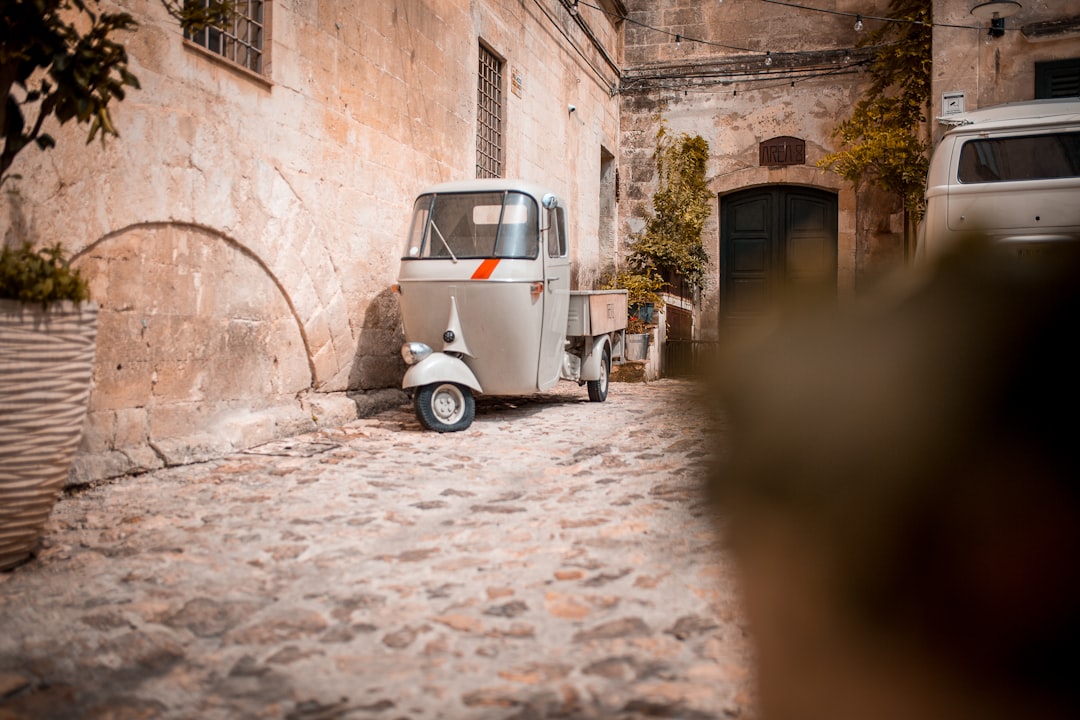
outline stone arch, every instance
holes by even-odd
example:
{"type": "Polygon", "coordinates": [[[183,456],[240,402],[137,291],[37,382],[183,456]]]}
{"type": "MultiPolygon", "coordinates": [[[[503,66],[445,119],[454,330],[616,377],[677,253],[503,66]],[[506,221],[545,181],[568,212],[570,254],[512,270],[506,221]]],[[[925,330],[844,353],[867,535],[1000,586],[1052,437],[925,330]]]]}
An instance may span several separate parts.
{"type": "MultiPolygon", "coordinates": [[[[797,185],[835,192],[837,196],[838,211],[837,250],[837,296],[843,299],[853,299],[855,287],[856,253],[856,217],[857,201],[854,187],[832,172],[811,166],[801,165],[776,168],[762,167],[748,167],[713,178],[710,183],[711,188],[718,198],[734,192],[767,185],[797,185]]],[[[718,254],[721,229],[717,218],[716,249],[718,254]]]]}
{"type": "MultiPolygon", "coordinates": [[[[199,456],[198,445],[240,446],[251,422],[282,423],[270,409],[296,406],[296,396],[312,388],[315,374],[310,341],[297,309],[280,281],[261,259],[238,241],[214,230],[191,223],[139,223],[108,233],[79,252],[73,261],[90,281],[92,297],[99,303],[99,336],[88,418],[82,453],[100,458],[119,453],[131,467],[152,467],[168,446],[189,448],[186,456],[199,456]]],[[[274,427],[260,434],[273,436],[274,427]]]]}

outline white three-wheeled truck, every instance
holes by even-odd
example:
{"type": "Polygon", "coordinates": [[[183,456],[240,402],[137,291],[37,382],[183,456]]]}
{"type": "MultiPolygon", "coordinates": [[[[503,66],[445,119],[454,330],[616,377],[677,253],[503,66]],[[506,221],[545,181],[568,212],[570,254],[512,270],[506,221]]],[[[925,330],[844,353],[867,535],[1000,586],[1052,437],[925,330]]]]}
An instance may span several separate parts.
{"type": "Polygon", "coordinates": [[[409,366],[402,387],[413,392],[416,415],[423,427],[443,433],[469,428],[475,413],[474,393],[493,395],[521,395],[547,390],[561,379],[587,384],[590,401],[606,400],[612,358],[622,359],[627,315],[627,291],[571,291],[566,207],[556,195],[535,184],[508,180],[479,180],[442,184],[425,190],[417,199],[397,285],[406,342],[401,355],[409,366]]]}

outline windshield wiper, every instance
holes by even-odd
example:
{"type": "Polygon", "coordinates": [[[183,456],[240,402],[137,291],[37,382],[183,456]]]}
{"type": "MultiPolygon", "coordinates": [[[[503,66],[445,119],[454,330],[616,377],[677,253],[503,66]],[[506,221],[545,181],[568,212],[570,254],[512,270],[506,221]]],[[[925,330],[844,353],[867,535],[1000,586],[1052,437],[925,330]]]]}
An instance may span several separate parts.
{"type": "Polygon", "coordinates": [[[447,241],[439,229],[433,219],[431,225],[432,228],[436,233],[452,259],[455,264],[458,260],[451,249],[447,241]]]}

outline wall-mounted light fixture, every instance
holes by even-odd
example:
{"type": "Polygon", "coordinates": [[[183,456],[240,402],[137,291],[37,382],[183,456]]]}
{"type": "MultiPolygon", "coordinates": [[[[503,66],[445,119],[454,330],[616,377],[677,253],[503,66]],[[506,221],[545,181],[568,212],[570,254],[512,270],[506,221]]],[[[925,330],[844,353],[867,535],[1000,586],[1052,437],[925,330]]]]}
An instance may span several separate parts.
{"type": "Polygon", "coordinates": [[[972,8],[971,14],[983,20],[990,20],[990,25],[988,34],[992,37],[1000,37],[1004,35],[1005,23],[1005,18],[1016,14],[1022,7],[1020,3],[1013,0],[991,0],[981,3],[972,8]]]}

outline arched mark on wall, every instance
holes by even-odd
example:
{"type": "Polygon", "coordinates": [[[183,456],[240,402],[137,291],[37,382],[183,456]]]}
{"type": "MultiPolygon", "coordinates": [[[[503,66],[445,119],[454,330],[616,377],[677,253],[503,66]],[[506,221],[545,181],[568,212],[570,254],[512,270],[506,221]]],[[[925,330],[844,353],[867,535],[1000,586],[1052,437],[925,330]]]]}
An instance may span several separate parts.
{"type": "Polygon", "coordinates": [[[150,221],[131,224],[109,232],[72,255],[73,262],[106,242],[133,230],[148,229],[177,228],[195,230],[208,235],[216,237],[237,250],[257,265],[274,284],[287,306],[300,335],[303,345],[313,388],[318,384],[314,359],[307,332],[291,297],[284,286],[268,265],[252,250],[239,241],[214,228],[196,223],[181,221],[150,221]]]}

